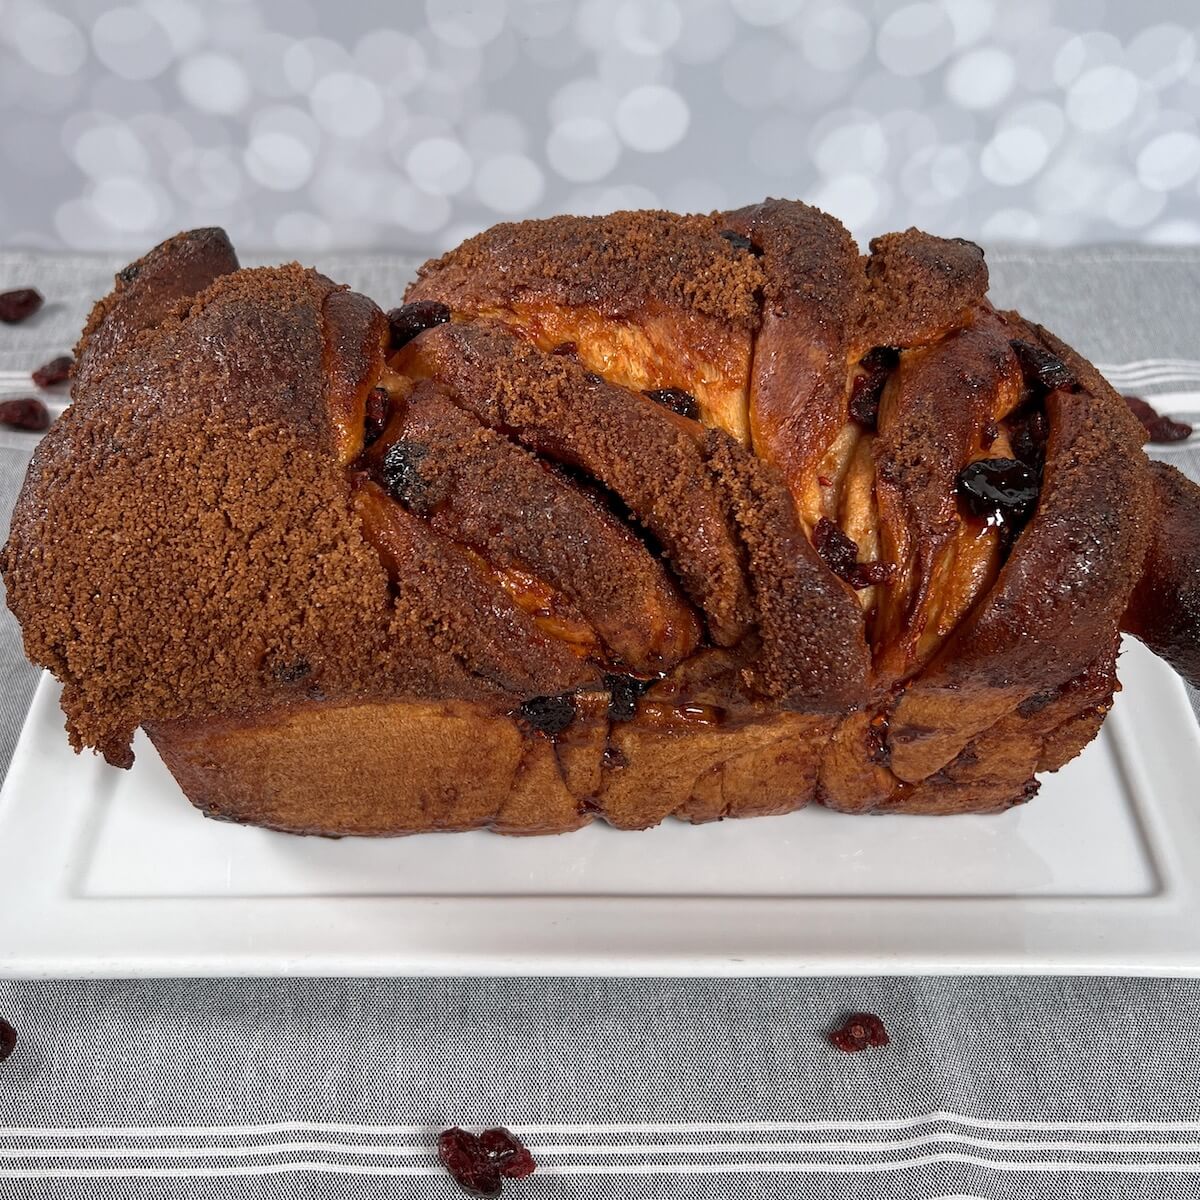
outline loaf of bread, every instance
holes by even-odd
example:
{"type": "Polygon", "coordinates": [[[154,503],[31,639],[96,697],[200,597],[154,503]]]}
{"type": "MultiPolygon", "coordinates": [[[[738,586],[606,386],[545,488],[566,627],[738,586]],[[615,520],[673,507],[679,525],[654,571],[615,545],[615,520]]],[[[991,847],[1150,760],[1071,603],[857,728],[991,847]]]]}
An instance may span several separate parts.
{"type": "Polygon", "coordinates": [[[91,315],[79,343],[71,406],[38,447],[15,513],[2,571],[30,658],[60,679],[70,741],[127,768],[135,729],[143,728],[191,801],[212,816],[300,833],[378,835],[484,828],[512,834],[563,833],[599,818],[623,829],[789,812],[814,802],[845,812],[982,813],[1021,803],[1093,738],[1111,704],[1123,627],[1200,683],[1200,489],[1144,456],[1142,427],[1096,369],[1042,328],[988,304],[985,258],[974,244],[909,231],[877,238],[864,256],[838,221],[801,203],[770,201],[710,217],[644,212],[499,225],[424,266],[401,306],[386,314],[370,300],[298,265],[242,270],[221,230],[181,233],[125,269],[91,315]]]}

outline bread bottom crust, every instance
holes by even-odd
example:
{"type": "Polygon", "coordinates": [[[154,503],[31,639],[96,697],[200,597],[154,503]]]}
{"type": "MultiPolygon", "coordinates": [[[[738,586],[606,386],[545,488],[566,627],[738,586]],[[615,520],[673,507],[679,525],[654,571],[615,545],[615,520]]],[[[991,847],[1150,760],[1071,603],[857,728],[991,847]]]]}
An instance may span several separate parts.
{"type": "Polygon", "coordinates": [[[691,822],[789,813],[815,801],[843,812],[875,811],[926,814],[1000,811],[1036,793],[1035,772],[1058,769],[1094,737],[1111,700],[1112,675],[1090,673],[1051,697],[1017,707],[967,743],[944,767],[914,784],[893,776],[874,721],[865,713],[842,715],[778,712],[735,723],[710,719],[610,722],[606,694],[580,694],[575,721],[555,738],[531,731],[516,719],[471,702],[405,699],[347,703],[306,703],[255,715],[165,723],[147,728],[151,741],[191,802],[211,817],[295,833],[328,836],[390,836],[487,828],[511,836],[571,832],[599,818],[620,829],[646,829],[671,816],[691,822]]]}

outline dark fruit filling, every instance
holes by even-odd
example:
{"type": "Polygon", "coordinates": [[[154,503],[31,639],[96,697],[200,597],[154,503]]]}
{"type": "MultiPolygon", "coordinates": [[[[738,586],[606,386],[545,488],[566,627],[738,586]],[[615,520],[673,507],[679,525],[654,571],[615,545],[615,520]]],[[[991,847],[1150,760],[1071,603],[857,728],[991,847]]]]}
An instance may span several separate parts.
{"type": "Polygon", "coordinates": [[[693,395],[681,388],[666,388],[664,389],[648,390],[643,393],[650,399],[681,416],[694,420],[698,420],[700,415],[699,405],[693,395]]]}
{"type": "Polygon", "coordinates": [[[1047,418],[1042,410],[1035,410],[1010,429],[1010,442],[1015,457],[1029,467],[1036,473],[1040,474],[1045,461],[1045,451],[1049,430],[1047,418]]]}
{"type": "Polygon", "coordinates": [[[573,341],[564,341],[551,349],[550,354],[556,356],[573,357],[577,356],[578,352],[577,344],[573,341]]]}
{"type": "Polygon", "coordinates": [[[1026,464],[1015,459],[980,459],[969,464],[960,471],[957,477],[957,491],[962,504],[972,515],[1001,524],[1023,523],[1032,514],[1039,494],[1039,481],[1035,472],[1026,464]]]}
{"type": "Polygon", "coordinates": [[[888,582],[894,570],[891,564],[875,561],[860,563],[858,559],[858,545],[833,522],[823,516],[814,527],[812,541],[818,554],[834,574],[848,583],[857,590],[888,582]]]}
{"type": "Polygon", "coordinates": [[[1127,395],[1123,397],[1127,405],[1143,426],[1149,440],[1154,443],[1170,443],[1184,440],[1191,436],[1193,429],[1191,425],[1160,414],[1146,401],[1138,397],[1127,395]]]}
{"type": "Polygon", "coordinates": [[[48,429],[51,423],[49,411],[40,399],[32,398],[19,398],[0,402],[0,424],[12,428],[38,432],[48,429]]]}
{"type": "Polygon", "coordinates": [[[18,1038],[17,1032],[11,1024],[0,1017],[0,1063],[8,1058],[13,1052],[16,1046],[18,1038]]]}
{"type": "Polygon", "coordinates": [[[719,234],[736,249],[753,254],[760,257],[763,251],[747,237],[732,230],[723,230],[719,234]]]}
{"type": "Polygon", "coordinates": [[[860,1051],[870,1046],[879,1047],[889,1045],[889,1040],[885,1027],[878,1016],[868,1013],[855,1013],[848,1017],[843,1025],[829,1033],[829,1040],[840,1050],[847,1053],[860,1051]]]}
{"type": "Polygon", "coordinates": [[[439,1160],[460,1187],[473,1194],[484,1196],[496,1196],[501,1194],[503,1183],[499,1167],[490,1155],[479,1137],[459,1128],[452,1128],[444,1131],[439,1135],[437,1148],[439,1160]]]}
{"type": "Polygon", "coordinates": [[[380,468],[382,482],[392,497],[409,507],[420,511],[427,497],[428,486],[420,472],[420,464],[427,454],[426,447],[416,442],[398,440],[387,449],[380,468]]]}
{"type": "Polygon", "coordinates": [[[429,300],[414,301],[392,310],[387,314],[391,335],[393,349],[399,349],[425,330],[449,321],[451,314],[449,307],[441,302],[429,300]]]}
{"type": "Polygon", "coordinates": [[[893,349],[886,347],[876,347],[863,357],[859,364],[853,381],[849,403],[849,417],[866,430],[874,431],[877,427],[880,398],[886,380],[898,363],[898,353],[893,349]]]}
{"type": "Polygon", "coordinates": [[[503,1177],[511,1179],[521,1179],[533,1173],[537,1165],[529,1150],[507,1129],[502,1127],[486,1130],[480,1136],[481,1143],[498,1168],[503,1177]]]}
{"type": "Polygon", "coordinates": [[[535,730],[553,736],[563,731],[574,721],[576,714],[576,705],[574,696],[569,693],[560,695],[534,697],[522,703],[515,711],[515,715],[535,730]]]}
{"type": "Polygon", "coordinates": [[[32,374],[33,382],[40,387],[50,387],[66,381],[69,377],[73,362],[72,356],[64,355],[52,359],[35,370],[32,374]]]}
{"type": "Polygon", "coordinates": [[[610,693],[609,706],[608,710],[610,719],[614,721],[626,721],[634,719],[637,709],[637,701],[652,685],[655,680],[644,680],[629,675],[609,674],[604,676],[604,682],[610,693]]]}
{"type": "Polygon", "coordinates": [[[1077,386],[1077,381],[1073,372],[1058,357],[1039,346],[1023,340],[1015,339],[1010,344],[1020,363],[1026,382],[1039,385],[1047,391],[1062,389],[1071,389],[1077,386]]]}
{"type": "Polygon", "coordinates": [[[44,301],[40,293],[31,288],[23,288],[0,293],[0,322],[9,323],[18,323],[28,318],[41,308],[44,301]]]}
{"type": "Polygon", "coordinates": [[[375,387],[367,394],[365,410],[364,440],[366,445],[372,444],[380,435],[386,425],[389,415],[389,394],[384,387],[375,387]]]}

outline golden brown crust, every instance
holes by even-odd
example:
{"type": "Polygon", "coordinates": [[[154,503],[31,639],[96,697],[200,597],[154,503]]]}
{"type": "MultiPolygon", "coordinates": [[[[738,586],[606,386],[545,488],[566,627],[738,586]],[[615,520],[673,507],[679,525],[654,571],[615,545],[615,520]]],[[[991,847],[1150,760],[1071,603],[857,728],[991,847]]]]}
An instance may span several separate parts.
{"type": "Polygon", "coordinates": [[[702,429],[694,422],[678,417],[648,398],[610,384],[568,357],[544,354],[497,324],[443,324],[422,334],[403,351],[394,365],[411,377],[436,377],[458,403],[492,428],[502,428],[539,455],[580,470],[615,494],[661,546],[687,594],[705,615],[713,639],[720,645],[733,645],[749,631],[751,607],[736,544],[724,521],[719,498],[705,468],[701,448],[702,429]]]}
{"type": "Polygon", "coordinates": [[[1200,488],[1175,468],[1159,462],[1151,462],[1150,469],[1157,505],[1157,520],[1146,563],[1123,618],[1122,627],[1142,640],[1152,651],[1164,659],[1194,687],[1200,688],[1200,488]]]}
{"type": "Polygon", "coordinates": [[[398,341],[374,303],[297,266],[242,272],[220,231],[186,233],[149,253],[95,309],[82,340],[72,408],[38,448],[0,565],[31,656],[61,677],[71,737],[126,765],[133,728],[143,724],[191,798],[212,814],[301,832],[383,834],[484,827],[515,835],[567,831],[600,817],[621,828],[791,811],[815,800],[837,810],[935,813],[996,810],[1029,798],[1037,771],[1058,769],[1094,735],[1112,699],[1119,620],[1195,677],[1199,621],[1200,491],[1143,458],[1140,427],[1096,370],[1040,328],[990,308],[978,248],[910,231],[877,239],[864,259],[838,222],[804,205],[772,200],[734,213],[684,219],[657,212],[498,227],[424,268],[409,297],[450,304],[454,319],[398,341]],[[959,473],[978,458],[1019,456],[1041,490],[1033,516],[979,518],[959,473]],[[643,389],[684,389],[655,401],[643,389]]]}

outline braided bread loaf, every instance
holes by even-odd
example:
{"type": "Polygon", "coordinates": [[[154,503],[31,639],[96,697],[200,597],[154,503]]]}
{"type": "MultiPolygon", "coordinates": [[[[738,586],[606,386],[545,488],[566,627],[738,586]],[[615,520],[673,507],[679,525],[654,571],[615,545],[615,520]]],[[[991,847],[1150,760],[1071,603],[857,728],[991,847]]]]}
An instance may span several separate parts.
{"type": "Polygon", "coordinates": [[[1143,455],[1141,427],[1095,369],[1041,328],[990,306],[982,251],[913,230],[876,239],[864,257],[838,221],[800,203],[770,202],[713,217],[649,212],[499,225],[422,268],[402,307],[385,316],[371,301],[297,266],[242,271],[221,230],[181,233],[126,269],[92,314],[78,348],[72,406],[36,451],[3,555],[4,578],[31,657],[60,678],[71,740],[127,767],[133,730],[143,727],[190,799],[210,815],[298,832],[379,835],[486,827],[516,835],[573,830],[599,817],[620,828],[788,812],[814,801],[846,812],[979,813],[1021,802],[1095,735],[1112,699],[1121,624],[1200,681],[1200,489],[1143,455]]]}

